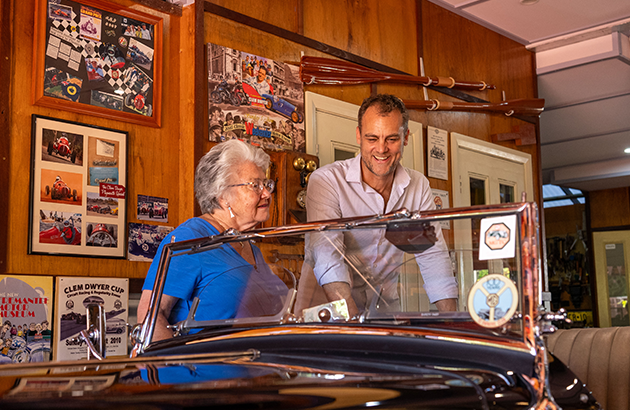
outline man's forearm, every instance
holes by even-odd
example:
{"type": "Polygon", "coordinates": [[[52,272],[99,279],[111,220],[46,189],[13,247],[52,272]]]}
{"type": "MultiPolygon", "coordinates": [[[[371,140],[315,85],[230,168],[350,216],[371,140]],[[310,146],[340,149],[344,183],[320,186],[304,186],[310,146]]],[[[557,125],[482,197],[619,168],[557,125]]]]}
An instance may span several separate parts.
{"type": "Polygon", "coordinates": [[[323,289],[329,302],[336,301],[336,300],[345,299],[347,304],[350,317],[358,316],[359,312],[357,307],[352,297],[351,293],[351,289],[349,284],[345,282],[331,282],[322,286],[323,289]]]}
{"type": "MultiPolygon", "coordinates": [[[[169,316],[172,309],[178,299],[169,295],[163,294],[154,330],[153,341],[158,340],[167,339],[173,337],[173,332],[167,328],[169,324],[167,317],[169,316]]],[[[148,290],[143,290],[137,310],[137,316],[139,323],[143,323],[148,312],[152,291],[148,290]]]]}
{"type": "Polygon", "coordinates": [[[442,312],[457,311],[457,299],[451,298],[453,299],[442,299],[435,302],[435,304],[438,309],[438,311],[442,312]]]}

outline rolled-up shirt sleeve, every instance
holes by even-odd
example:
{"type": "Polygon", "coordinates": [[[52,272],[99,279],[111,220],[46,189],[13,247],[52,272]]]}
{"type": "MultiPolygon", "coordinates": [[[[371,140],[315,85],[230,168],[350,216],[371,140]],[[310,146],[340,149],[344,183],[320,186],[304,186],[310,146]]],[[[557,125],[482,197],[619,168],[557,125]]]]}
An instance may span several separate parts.
{"type": "MultiPolygon", "coordinates": [[[[428,249],[424,252],[415,256],[423,278],[424,284],[424,288],[431,303],[435,303],[437,300],[452,298],[458,298],[458,289],[456,277],[454,277],[448,250],[443,235],[441,227],[439,223],[432,223],[436,231],[437,241],[434,246],[428,249]]],[[[435,203],[430,190],[424,190],[421,201],[420,210],[435,210],[435,203]]]]}
{"type": "Polygon", "coordinates": [[[458,288],[456,278],[454,277],[449,255],[441,230],[439,227],[436,227],[438,240],[433,246],[422,253],[414,255],[420,270],[424,283],[424,288],[431,303],[434,303],[439,300],[453,298],[458,298],[458,288]]]}

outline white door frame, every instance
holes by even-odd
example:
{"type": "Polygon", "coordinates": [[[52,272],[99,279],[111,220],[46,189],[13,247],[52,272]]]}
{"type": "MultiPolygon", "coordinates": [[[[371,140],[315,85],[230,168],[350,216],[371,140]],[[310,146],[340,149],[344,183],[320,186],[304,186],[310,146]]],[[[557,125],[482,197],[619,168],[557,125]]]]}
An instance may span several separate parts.
{"type": "MultiPolygon", "coordinates": [[[[453,203],[454,207],[469,207],[470,195],[464,195],[464,184],[468,184],[468,176],[462,164],[467,151],[471,151],[499,159],[521,164],[523,170],[524,188],[529,201],[533,201],[533,180],[531,155],[495,144],[456,133],[451,133],[451,156],[453,203]]],[[[457,256],[457,274],[460,295],[459,304],[459,310],[463,312],[466,308],[466,295],[476,279],[472,276],[473,269],[472,254],[472,231],[469,220],[455,220],[454,225],[454,246],[457,256]]],[[[499,263],[492,263],[488,266],[492,273],[501,273],[503,266],[499,263]]],[[[520,192],[515,192],[516,201],[520,201],[520,192]]],[[[487,196],[486,201],[490,199],[490,191],[486,190],[487,196]]]]}
{"type": "MultiPolygon", "coordinates": [[[[478,153],[521,164],[523,168],[525,183],[524,189],[527,194],[527,201],[534,201],[532,162],[531,155],[526,153],[474,138],[453,132],[451,135],[451,153],[452,175],[453,207],[462,207],[471,205],[465,203],[461,189],[464,182],[461,168],[459,164],[464,155],[466,150],[479,152],[478,153]]],[[[517,201],[520,201],[519,195],[522,193],[517,192],[517,201]]]]}

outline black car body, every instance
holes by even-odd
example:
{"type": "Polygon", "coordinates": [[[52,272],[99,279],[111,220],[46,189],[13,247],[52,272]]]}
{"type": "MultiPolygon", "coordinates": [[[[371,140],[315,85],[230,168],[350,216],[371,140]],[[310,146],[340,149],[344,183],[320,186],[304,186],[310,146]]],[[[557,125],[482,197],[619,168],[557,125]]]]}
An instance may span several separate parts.
{"type": "MultiPolygon", "coordinates": [[[[538,274],[537,213],[535,204],[524,203],[411,213],[404,210],[387,215],[258,230],[245,233],[226,232],[219,236],[168,244],[164,249],[149,311],[143,325],[133,330],[135,344],[131,358],[0,366],[0,407],[5,408],[128,408],[177,409],[184,408],[329,409],[384,408],[407,409],[599,409],[596,400],[570,370],[558,360],[549,360],[541,334],[554,330],[549,321],[563,317],[538,310],[538,274]],[[394,309],[381,287],[387,277],[372,273],[348,245],[343,251],[346,265],[361,268],[375,295],[358,317],[348,318],[345,301],[324,302],[297,313],[295,281],[287,267],[273,272],[286,282],[286,292],[278,294],[277,307],[273,314],[216,319],[196,310],[197,303],[214,290],[204,288],[186,320],[175,325],[175,338],[153,342],[159,303],[172,258],[208,251],[234,241],[254,240],[263,251],[297,249],[305,238],[307,246],[299,284],[303,293],[310,261],[308,245],[327,235],[341,238],[350,233],[363,236],[380,235],[404,251],[403,263],[397,268],[399,305],[394,309]],[[409,278],[420,278],[413,271],[417,254],[435,251],[440,235],[438,223],[451,223],[445,237],[461,287],[459,312],[442,313],[434,309],[422,310],[421,286],[412,284],[409,278]],[[508,224],[515,255],[491,259],[479,258],[479,245],[484,238],[483,226],[500,224],[502,219],[508,224]],[[480,291],[487,298],[488,312],[473,303],[480,291]]],[[[101,354],[93,323],[82,333],[94,357],[101,354]]]]}

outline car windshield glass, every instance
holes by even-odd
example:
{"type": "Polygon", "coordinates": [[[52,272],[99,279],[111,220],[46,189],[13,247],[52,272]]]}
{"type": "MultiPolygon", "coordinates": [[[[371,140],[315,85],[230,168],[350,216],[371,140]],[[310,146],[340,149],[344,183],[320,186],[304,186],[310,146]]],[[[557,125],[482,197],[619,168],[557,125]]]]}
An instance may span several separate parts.
{"type": "Polygon", "coordinates": [[[189,309],[186,303],[177,304],[174,310],[184,309],[185,320],[182,324],[183,334],[204,327],[238,323],[277,323],[282,321],[288,313],[295,294],[295,280],[291,272],[275,264],[261,263],[245,264],[214,275],[206,281],[195,296],[194,300],[189,309]]]}
{"type": "MultiPolygon", "coordinates": [[[[220,271],[201,285],[186,320],[179,323],[180,332],[184,334],[199,328],[239,324],[251,324],[328,322],[335,323],[385,321],[393,325],[405,325],[418,321],[435,322],[445,326],[477,326],[472,322],[471,313],[502,328],[503,334],[519,337],[522,333],[522,323],[517,319],[523,300],[522,285],[522,244],[518,214],[490,217],[478,214],[437,219],[405,218],[367,224],[345,223],[331,227],[269,235],[257,234],[246,236],[261,254],[256,264],[222,268],[219,255],[211,262],[220,271]],[[337,300],[326,293],[330,283],[348,284],[352,302],[357,310],[354,314],[348,300],[337,300]],[[442,310],[439,300],[452,299],[452,310],[442,310]],[[469,294],[476,292],[476,296],[469,301],[469,294]],[[484,285],[475,291],[474,284],[484,285]]],[[[238,238],[222,237],[234,243],[229,245],[218,242],[194,253],[215,252],[221,246],[239,247],[238,238]]],[[[179,258],[173,255],[171,265],[179,258]]]]}

